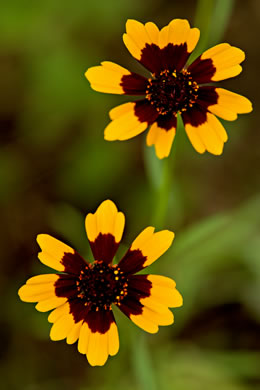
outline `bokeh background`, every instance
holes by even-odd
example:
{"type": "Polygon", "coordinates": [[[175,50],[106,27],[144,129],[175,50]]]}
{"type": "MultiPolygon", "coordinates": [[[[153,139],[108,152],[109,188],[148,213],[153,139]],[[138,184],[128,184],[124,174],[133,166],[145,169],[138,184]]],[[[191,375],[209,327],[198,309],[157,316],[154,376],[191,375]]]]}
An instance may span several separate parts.
{"type": "Polygon", "coordinates": [[[1,291],[0,350],[0,388],[5,389],[47,390],[88,389],[163,389],[188,390],[192,389],[251,390],[260,388],[260,180],[260,139],[258,110],[259,102],[259,55],[258,32],[260,20],[260,4],[258,0],[175,1],[159,0],[102,0],[46,1],[14,0],[0,2],[0,162],[1,238],[0,287],[1,291]],[[38,248],[35,240],[37,233],[49,233],[71,245],[87,258],[91,256],[84,229],[84,216],[109,197],[126,215],[127,221],[122,251],[141,230],[151,224],[176,231],[174,246],[149,270],[173,277],[184,297],[184,307],[175,310],[175,325],[161,328],[157,335],[147,335],[116,311],[120,334],[120,352],[102,368],[91,368],[75,346],[67,346],[65,342],[50,342],[47,313],[38,313],[33,305],[20,302],[16,292],[28,277],[48,271],[37,259],[38,248]],[[222,82],[222,86],[249,97],[254,103],[254,113],[242,116],[235,122],[226,122],[225,126],[230,138],[221,157],[197,154],[180,127],[169,162],[156,160],[153,149],[145,147],[145,133],[127,142],[106,142],[103,138],[103,130],[108,122],[108,109],[125,101],[125,97],[102,94],[92,91],[83,75],[86,69],[105,60],[112,60],[132,70],[147,74],[130,55],[121,40],[127,18],[134,18],[143,22],[152,20],[162,27],[175,17],[187,18],[193,26],[200,27],[203,35],[201,49],[222,41],[226,41],[245,50],[247,56],[242,74],[234,79],[222,82]]]}

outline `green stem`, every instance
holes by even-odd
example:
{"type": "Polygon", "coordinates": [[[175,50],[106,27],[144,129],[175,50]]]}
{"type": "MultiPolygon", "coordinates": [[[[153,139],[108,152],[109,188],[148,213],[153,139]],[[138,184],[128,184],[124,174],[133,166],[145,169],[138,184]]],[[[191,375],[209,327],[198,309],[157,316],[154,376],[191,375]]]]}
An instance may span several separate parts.
{"type": "Polygon", "coordinates": [[[167,213],[169,202],[170,184],[171,180],[170,163],[170,159],[166,157],[161,163],[161,182],[159,188],[155,192],[155,197],[154,201],[155,209],[153,221],[153,225],[158,229],[162,229],[167,213]]]}
{"type": "Polygon", "coordinates": [[[199,0],[198,2],[194,20],[194,26],[200,30],[200,39],[198,44],[189,59],[189,63],[193,62],[195,58],[196,58],[204,51],[208,44],[211,27],[214,8],[216,1],[214,0],[199,0]]]}
{"type": "Polygon", "coordinates": [[[235,4],[235,0],[217,0],[216,3],[214,12],[213,16],[214,24],[212,27],[211,32],[209,39],[209,46],[213,46],[220,42],[221,39],[224,34],[231,16],[235,4]]]}
{"type": "Polygon", "coordinates": [[[158,385],[156,381],[156,377],[155,372],[153,368],[147,344],[147,339],[145,333],[139,336],[138,340],[136,340],[136,332],[133,332],[133,337],[132,343],[133,347],[132,352],[132,360],[135,372],[135,375],[139,385],[140,389],[145,390],[158,390],[158,385]]]}
{"type": "Polygon", "coordinates": [[[155,153],[154,148],[149,148],[148,149],[146,145],[144,150],[145,158],[145,166],[149,184],[150,184],[150,192],[152,196],[152,205],[151,224],[157,229],[163,228],[167,214],[169,203],[169,199],[172,186],[173,170],[174,162],[176,158],[176,140],[175,140],[172,148],[170,156],[161,160],[156,157],[155,153]]]}

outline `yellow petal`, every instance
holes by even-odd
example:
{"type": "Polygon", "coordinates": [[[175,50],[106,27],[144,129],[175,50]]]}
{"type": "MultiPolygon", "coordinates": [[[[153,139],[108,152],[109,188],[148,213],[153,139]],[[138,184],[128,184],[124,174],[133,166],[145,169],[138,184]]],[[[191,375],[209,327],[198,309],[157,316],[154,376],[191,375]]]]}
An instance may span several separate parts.
{"type": "Polygon", "coordinates": [[[135,42],[128,34],[124,33],[123,36],[123,41],[126,47],[132,56],[138,60],[140,60],[141,56],[141,50],[137,44],[135,42]]]}
{"type": "Polygon", "coordinates": [[[68,335],[75,323],[74,319],[72,315],[73,314],[66,314],[61,317],[53,324],[50,332],[50,336],[51,340],[55,341],[65,339],[68,335]]]}
{"type": "Polygon", "coordinates": [[[202,54],[201,57],[202,60],[207,59],[211,59],[216,70],[215,74],[211,78],[212,81],[218,81],[238,75],[242,69],[239,64],[245,59],[245,53],[240,49],[232,46],[226,43],[222,43],[209,49],[202,54]]]}
{"type": "Polygon", "coordinates": [[[160,48],[164,48],[170,43],[174,45],[180,45],[187,44],[187,49],[188,53],[192,52],[196,46],[200,35],[200,31],[196,28],[191,29],[188,21],[184,19],[175,19],[170,22],[168,26],[166,26],[160,31],[159,44],[160,48]]]}
{"type": "Polygon", "coordinates": [[[188,136],[194,148],[200,153],[202,153],[206,150],[214,155],[218,155],[222,154],[224,143],[227,139],[227,135],[225,130],[222,125],[214,115],[207,112],[206,121],[200,125],[193,127],[190,123],[185,124],[185,129],[188,136]]]}
{"type": "Polygon", "coordinates": [[[228,138],[226,131],[221,123],[215,116],[216,115],[210,115],[208,121],[211,127],[217,135],[222,142],[226,142],[228,138]]]}
{"type": "Polygon", "coordinates": [[[176,287],[176,284],[174,280],[168,277],[166,277],[161,275],[157,275],[151,274],[153,275],[149,275],[148,280],[152,281],[153,284],[159,286],[166,288],[168,288],[172,289],[176,287]]]}
{"type": "Polygon", "coordinates": [[[157,26],[153,23],[152,22],[148,22],[145,24],[145,28],[148,35],[152,43],[157,44],[158,44],[159,36],[159,30],[157,26]]]}
{"type": "Polygon", "coordinates": [[[56,297],[55,296],[55,283],[59,278],[59,276],[54,274],[46,274],[42,275],[38,275],[33,277],[27,280],[26,284],[19,289],[18,294],[21,300],[27,302],[36,302],[56,297]]]}
{"type": "Polygon", "coordinates": [[[207,151],[215,155],[219,155],[222,154],[224,143],[218,136],[210,124],[208,120],[207,122],[199,126],[197,130],[199,134],[201,139],[202,139],[207,151]]]}
{"type": "Polygon", "coordinates": [[[188,21],[184,19],[173,19],[169,24],[169,38],[170,42],[176,45],[184,44],[188,40],[190,33],[190,26],[188,21]]]}
{"type": "Polygon", "coordinates": [[[125,103],[115,107],[109,111],[109,116],[111,120],[114,120],[129,112],[133,111],[134,103],[128,102],[126,103],[125,103]]]}
{"type": "Polygon", "coordinates": [[[174,233],[170,231],[166,230],[161,231],[154,233],[154,227],[149,227],[142,231],[139,235],[134,241],[131,246],[130,250],[140,250],[145,258],[146,256],[146,260],[143,265],[143,268],[151,264],[166,252],[171,245],[174,238],[174,233]]]}
{"type": "Polygon", "coordinates": [[[62,305],[67,301],[67,298],[61,297],[53,297],[39,302],[35,307],[38,311],[43,312],[49,311],[62,305]]]}
{"type": "Polygon", "coordinates": [[[161,49],[165,47],[169,44],[169,26],[167,26],[163,27],[160,31],[159,36],[159,46],[161,49]]]}
{"type": "Polygon", "coordinates": [[[139,60],[141,57],[141,53],[142,49],[147,45],[145,44],[151,44],[152,42],[153,34],[151,38],[151,29],[150,27],[146,28],[143,24],[135,20],[129,19],[126,23],[126,34],[123,35],[123,40],[126,46],[129,51],[133,56],[135,58],[139,60]]]}
{"type": "Polygon", "coordinates": [[[187,48],[189,53],[191,53],[195,48],[199,40],[200,36],[200,30],[197,28],[191,28],[187,38],[187,48]]]}
{"type": "Polygon", "coordinates": [[[90,335],[90,330],[88,326],[84,321],[83,323],[80,330],[78,345],[78,351],[83,354],[86,354],[88,348],[88,344],[90,335]]]}
{"type": "Polygon", "coordinates": [[[18,292],[18,294],[21,300],[25,302],[36,302],[56,297],[55,292],[55,288],[52,282],[48,283],[34,284],[26,284],[21,287],[18,292]]]}
{"type": "Polygon", "coordinates": [[[103,366],[107,360],[108,356],[108,333],[102,334],[98,332],[92,333],[94,332],[90,332],[88,346],[86,355],[89,363],[92,366],[103,366]]]}
{"type": "Polygon", "coordinates": [[[217,104],[209,106],[209,110],[214,114],[224,119],[229,120],[234,120],[237,118],[237,114],[248,113],[252,111],[252,105],[250,101],[245,97],[241,95],[235,93],[222,88],[216,88],[216,92],[218,95],[218,100],[217,104]]]}
{"type": "Polygon", "coordinates": [[[49,322],[52,323],[56,322],[58,319],[66,314],[69,314],[70,310],[70,307],[68,302],[67,302],[62,305],[58,307],[49,314],[48,319],[49,322]]]}
{"type": "Polygon", "coordinates": [[[119,243],[121,240],[124,228],[125,220],[124,214],[122,212],[118,212],[116,205],[110,200],[105,200],[107,201],[102,202],[98,208],[95,214],[89,213],[86,218],[85,222],[87,235],[90,241],[94,242],[97,237],[100,233],[105,234],[111,233],[114,237],[116,242],[119,243]]]}
{"type": "Polygon", "coordinates": [[[195,150],[199,153],[204,153],[206,150],[204,143],[203,143],[199,134],[197,130],[197,127],[195,127],[189,124],[186,124],[185,126],[185,130],[189,139],[195,150]]]}
{"type": "Polygon", "coordinates": [[[78,340],[83,321],[81,321],[77,323],[73,325],[73,326],[69,332],[66,339],[67,344],[72,344],[76,342],[78,340]]]}
{"type": "Polygon", "coordinates": [[[219,70],[215,73],[217,74],[213,76],[211,80],[214,81],[219,81],[237,76],[239,74],[242,72],[242,68],[240,65],[236,65],[222,70],[219,70]]]}
{"type": "Polygon", "coordinates": [[[91,85],[92,89],[100,92],[109,93],[120,94],[124,94],[124,90],[120,84],[123,78],[121,77],[132,74],[128,70],[112,62],[106,61],[101,63],[101,66],[97,66],[89,68],[85,73],[86,78],[88,79],[91,85]]]}
{"type": "Polygon", "coordinates": [[[124,106],[124,112],[122,108],[121,114],[119,117],[119,112],[121,108],[117,111],[112,111],[109,113],[113,116],[116,115],[117,117],[109,123],[105,130],[104,136],[105,140],[111,141],[118,140],[126,140],[132,138],[141,133],[148,127],[148,122],[140,122],[134,111],[135,103],[128,103],[128,106],[124,106]]]}
{"type": "Polygon", "coordinates": [[[53,284],[58,280],[59,276],[55,274],[41,274],[43,275],[39,275],[29,278],[26,282],[26,284],[34,284],[49,283],[53,283],[53,284]]]}
{"type": "Polygon", "coordinates": [[[153,333],[151,334],[157,333],[159,329],[157,324],[156,324],[153,322],[148,318],[141,314],[142,315],[132,315],[131,313],[130,318],[136,325],[144,330],[149,333],[153,333]]]}
{"type": "MultiPolygon", "coordinates": [[[[168,282],[168,286],[165,279],[164,281],[160,275],[148,275],[148,280],[152,281],[152,286],[150,292],[150,297],[147,298],[147,302],[150,298],[151,301],[156,301],[168,307],[177,307],[182,306],[183,302],[183,298],[179,292],[175,287],[175,283],[171,278],[168,282]]],[[[147,304],[144,297],[144,302],[142,301],[143,304],[147,304]]]]}
{"type": "Polygon", "coordinates": [[[39,258],[42,263],[58,271],[64,271],[65,269],[64,265],[61,263],[65,253],[76,253],[72,248],[58,240],[46,234],[41,234],[37,236],[37,241],[42,250],[38,255],[39,258]]]}
{"type": "Polygon", "coordinates": [[[169,129],[171,130],[166,130],[158,126],[155,122],[150,128],[149,132],[148,132],[146,141],[148,146],[150,146],[155,145],[155,149],[157,157],[160,159],[167,157],[168,157],[171,150],[172,144],[176,133],[176,129],[175,128],[169,129]]]}
{"type": "Polygon", "coordinates": [[[109,355],[113,356],[117,354],[119,349],[119,342],[118,329],[116,323],[112,323],[110,326],[110,328],[108,331],[108,351],[109,355]]]}
{"type": "Polygon", "coordinates": [[[160,301],[152,296],[148,296],[150,297],[142,298],[140,299],[140,303],[144,306],[158,313],[163,314],[168,313],[169,311],[168,306],[165,304],[160,300],[160,301]]]}
{"type": "Polygon", "coordinates": [[[158,325],[165,326],[170,325],[172,324],[174,320],[172,312],[168,309],[163,312],[158,312],[153,309],[149,307],[143,307],[143,311],[141,315],[145,317],[148,320],[158,325]]]}

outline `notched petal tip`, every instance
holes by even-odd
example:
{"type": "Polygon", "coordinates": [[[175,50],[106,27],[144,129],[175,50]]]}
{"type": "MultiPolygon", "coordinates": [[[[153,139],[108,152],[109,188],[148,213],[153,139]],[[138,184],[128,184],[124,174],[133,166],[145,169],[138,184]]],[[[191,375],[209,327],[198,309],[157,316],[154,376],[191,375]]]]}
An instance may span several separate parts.
{"type": "Polygon", "coordinates": [[[99,92],[115,94],[124,94],[124,91],[121,85],[122,78],[131,74],[128,70],[117,64],[110,61],[103,61],[100,65],[89,68],[85,73],[85,76],[90,83],[91,88],[99,92]]]}
{"type": "Polygon", "coordinates": [[[25,297],[24,292],[26,285],[21,286],[18,290],[17,293],[19,297],[22,301],[27,302],[27,301],[24,297],[24,295],[25,297]]]}
{"type": "Polygon", "coordinates": [[[154,145],[155,147],[156,156],[160,159],[162,159],[168,157],[171,151],[172,146],[175,136],[176,132],[176,128],[174,127],[168,130],[161,128],[156,124],[158,123],[154,123],[150,128],[147,135],[146,140],[147,146],[151,146],[154,145]]]}
{"type": "Polygon", "coordinates": [[[127,19],[126,24],[126,31],[130,28],[137,27],[135,26],[141,27],[144,25],[140,22],[134,19],[127,19]]]}
{"type": "Polygon", "coordinates": [[[50,235],[41,233],[42,234],[38,234],[36,237],[36,240],[40,247],[41,247],[41,243],[44,242],[42,241],[49,237],[51,237],[50,235]]]}

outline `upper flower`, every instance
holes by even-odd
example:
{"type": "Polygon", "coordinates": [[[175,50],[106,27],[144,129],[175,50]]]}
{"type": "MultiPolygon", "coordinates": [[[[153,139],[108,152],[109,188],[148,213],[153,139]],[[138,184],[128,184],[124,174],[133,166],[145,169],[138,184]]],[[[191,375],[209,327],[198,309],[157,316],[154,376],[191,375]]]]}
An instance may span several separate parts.
{"type": "Polygon", "coordinates": [[[200,33],[197,28],[190,28],[188,20],[174,19],[166,26],[160,30],[151,22],[144,24],[134,20],[128,20],[126,24],[126,32],[123,36],[124,43],[129,51],[151,74],[150,78],[146,78],[130,71],[114,63],[106,61],[97,66],[88,69],[85,74],[94,90],[107,93],[135,95],[144,95],[143,99],[121,105],[112,109],[109,113],[111,121],[105,130],[105,140],[124,140],[134,137],[142,132],[151,124],[150,130],[147,135],[147,146],[154,145],[158,157],[163,158],[169,156],[177,125],[177,113],[182,116],[186,132],[194,148],[200,153],[207,151],[213,154],[218,155],[222,153],[224,144],[227,140],[227,135],[225,129],[215,115],[230,121],[237,119],[237,114],[250,112],[252,108],[250,101],[246,98],[230,91],[205,84],[230,78],[239,74],[243,70],[239,64],[244,60],[245,56],[243,51],[226,43],[219,44],[206,51],[191,64],[187,67],[187,60],[197,44],[200,33]]]}
{"type": "Polygon", "coordinates": [[[114,265],[112,263],[123,234],[125,219],[124,214],[118,211],[113,201],[107,200],[100,205],[95,214],[88,214],[86,218],[86,231],[95,261],[91,263],[85,261],[75,250],[49,235],[43,234],[38,235],[37,241],[43,251],[39,253],[39,261],[61,273],[40,275],[30,278],[19,290],[19,297],[26,302],[37,302],[36,309],[43,312],[53,310],[48,317],[49,322],[53,323],[50,334],[51,340],[59,340],[66,339],[68,344],[74,344],[78,339],[78,352],[85,354],[91,365],[104,365],[109,355],[113,356],[118,352],[119,346],[118,330],[112,310],[114,304],[139,327],[150,333],[157,333],[159,325],[169,325],[173,323],[173,314],[167,307],[177,307],[182,305],[182,297],[175,287],[175,282],[167,277],[156,275],[134,275],[145,268],[159,258],[170,246],[175,234],[167,230],[154,233],[154,227],[148,227],[139,234],[118,264],[114,265]]]}

